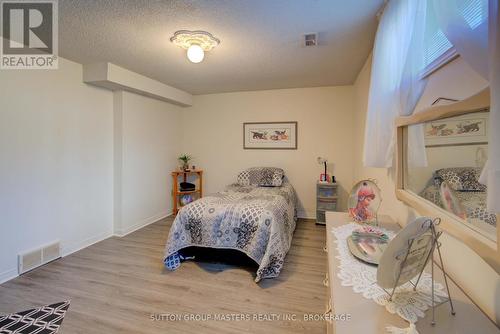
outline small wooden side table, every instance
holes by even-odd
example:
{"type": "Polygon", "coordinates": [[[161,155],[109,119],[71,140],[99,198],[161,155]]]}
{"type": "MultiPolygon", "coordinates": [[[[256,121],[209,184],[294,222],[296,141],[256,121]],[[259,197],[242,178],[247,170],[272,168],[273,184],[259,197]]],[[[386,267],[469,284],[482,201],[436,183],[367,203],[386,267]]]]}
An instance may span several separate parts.
{"type": "Polygon", "coordinates": [[[202,198],[203,184],[203,170],[194,170],[186,171],[176,170],[171,173],[173,180],[172,184],[173,190],[172,189],[173,209],[173,214],[176,215],[181,207],[182,207],[179,203],[180,197],[188,194],[199,195],[198,198],[202,198]],[[195,190],[189,191],[180,191],[179,186],[179,176],[182,176],[182,182],[187,182],[188,175],[193,175],[197,176],[198,184],[195,190]]]}

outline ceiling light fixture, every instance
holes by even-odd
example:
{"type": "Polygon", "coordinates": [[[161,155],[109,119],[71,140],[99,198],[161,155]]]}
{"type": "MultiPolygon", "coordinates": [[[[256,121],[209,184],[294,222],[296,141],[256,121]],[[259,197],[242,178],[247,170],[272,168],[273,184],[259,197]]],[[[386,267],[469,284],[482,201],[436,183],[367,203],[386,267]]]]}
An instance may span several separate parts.
{"type": "Polygon", "coordinates": [[[220,40],[208,32],[204,31],[198,31],[178,30],[170,39],[171,42],[180,47],[187,50],[187,57],[190,61],[194,63],[198,63],[202,61],[204,57],[205,52],[210,51],[220,43],[220,40]]]}

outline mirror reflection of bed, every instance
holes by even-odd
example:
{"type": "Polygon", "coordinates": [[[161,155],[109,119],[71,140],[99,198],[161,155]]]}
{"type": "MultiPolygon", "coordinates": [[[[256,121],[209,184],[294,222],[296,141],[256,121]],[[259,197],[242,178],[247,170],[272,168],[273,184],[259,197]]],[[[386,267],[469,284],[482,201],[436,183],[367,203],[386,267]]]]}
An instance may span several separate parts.
{"type": "Polygon", "coordinates": [[[407,165],[404,185],[406,189],[431,202],[435,205],[461,218],[464,224],[485,236],[491,240],[496,241],[497,237],[496,227],[497,221],[495,214],[486,211],[486,202],[487,190],[486,186],[480,183],[480,176],[488,157],[488,148],[487,135],[489,114],[488,110],[482,110],[461,115],[409,126],[406,131],[407,145],[406,161],[407,165]]]}

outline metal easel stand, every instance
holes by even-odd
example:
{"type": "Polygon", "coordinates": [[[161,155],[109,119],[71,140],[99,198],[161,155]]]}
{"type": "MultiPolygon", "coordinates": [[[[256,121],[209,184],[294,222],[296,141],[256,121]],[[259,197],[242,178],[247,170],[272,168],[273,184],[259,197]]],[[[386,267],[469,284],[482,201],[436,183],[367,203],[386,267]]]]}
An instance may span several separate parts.
{"type": "MultiPolygon", "coordinates": [[[[415,292],[428,261],[431,259],[431,277],[432,313],[432,319],[431,324],[433,327],[436,323],[435,318],[435,308],[443,304],[449,302],[452,316],[456,314],[450,295],[449,287],[447,277],[440,249],[441,244],[438,240],[443,232],[441,231],[437,232],[436,228],[441,222],[440,217],[433,220],[429,219],[427,223],[429,224],[428,228],[430,229],[432,238],[431,241],[431,249],[426,258],[415,284],[411,280],[409,281],[412,285],[415,292]],[[435,249],[437,249],[440,263],[444,278],[448,298],[437,304],[435,303],[434,292],[434,262],[433,257],[435,249]]],[[[389,299],[391,302],[399,282],[401,273],[405,267],[408,256],[412,247],[413,243],[417,237],[408,240],[408,249],[405,254],[405,256],[401,264],[396,281],[392,290],[390,293],[384,289],[385,292],[389,294],[390,298],[389,299]]]]}

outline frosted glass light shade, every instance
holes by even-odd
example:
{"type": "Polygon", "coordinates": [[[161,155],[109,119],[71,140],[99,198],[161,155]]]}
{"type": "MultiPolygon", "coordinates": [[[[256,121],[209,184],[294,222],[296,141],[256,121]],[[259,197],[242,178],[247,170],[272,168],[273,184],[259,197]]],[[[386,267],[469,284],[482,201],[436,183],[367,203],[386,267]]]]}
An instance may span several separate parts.
{"type": "Polygon", "coordinates": [[[192,44],[187,50],[187,56],[190,61],[194,63],[198,63],[202,61],[204,58],[204,51],[199,45],[195,44],[192,44]]]}

